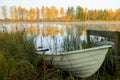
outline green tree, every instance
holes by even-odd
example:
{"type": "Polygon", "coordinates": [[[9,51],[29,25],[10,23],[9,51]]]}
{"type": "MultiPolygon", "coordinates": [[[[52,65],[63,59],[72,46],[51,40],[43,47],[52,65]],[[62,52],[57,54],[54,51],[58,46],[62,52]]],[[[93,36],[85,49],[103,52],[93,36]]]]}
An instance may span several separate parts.
{"type": "Polygon", "coordinates": [[[74,7],[71,7],[70,11],[70,15],[72,19],[73,19],[75,15],[74,11],[74,7]]]}
{"type": "Polygon", "coordinates": [[[103,20],[109,20],[109,12],[105,9],[104,8],[103,15],[103,20]]]}
{"type": "Polygon", "coordinates": [[[85,20],[85,18],[83,14],[83,8],[79,6],[77,6],[76,13],[76,19],[81,20],[85,20]]]}
{"type": "Polygon", "coordinates": [[[93,20],[93,10],[88,10],[88,14],[87,19],[89,20],[93,20]]]}
{"type": "Polygon", "coordinates": [[[101,8],[99,11],[98,9],[98,14],[97,19],[99,20],[103,20],[103,16],[104,16],[103,14],[103,10],[101,8]]]}
{"type": "Polygon", "coordinates": [[[67,16],[70,16],[71,10],[69,6],[66,13],[67,16]]]}

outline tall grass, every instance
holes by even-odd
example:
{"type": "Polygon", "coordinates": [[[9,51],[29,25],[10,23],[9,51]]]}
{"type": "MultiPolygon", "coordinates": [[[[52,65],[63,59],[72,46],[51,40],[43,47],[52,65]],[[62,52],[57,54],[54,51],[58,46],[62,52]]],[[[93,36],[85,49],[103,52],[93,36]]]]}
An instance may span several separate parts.
{"type": "Polygon", "coordinates": [[[34,47],[35,43],[34,42],[34,38],[30,37],[29,38],[20,32],[15,32],[17,33],[10,33],[12,34],[6,33],[0,33],[0,80],[43,80],[52,79],[54,80],[56,78],[58,79],[60,72],[60,71],[52,67],[48,67],[48,66],[44,61],[44,55],[37,55],[34,51],[34,47]]]}
{"type": "Polygon", "coordinates": [[[62,47],[64,50],[65,51],[71,51],[83,49],[88,47],[87,46],[85,40],[83,42],[80,37],[81,37],[82,33],[81,34],[81,30],[78,29],[78,28],[77,26],[75,29],[77,28],[77,31],[76,29],[75,32],[73,27],[72,29],[71,29],[63,39],[62,47]]]}
{"type": "Polygon", "coordinates": [[[34,44],[33,39],[27,40],[27,39],[24,35],[19,32],[18,32],[14,34],[2,33],[0,33],[0,60],[1,58],[0,63],[0,80],[13,79],[22,79],[26,78],[31,79],[32,77],[30,76],[34,74],[35,73],[31,70],[35,70],[34,64],[35,66],[34,59],[36,55],[34,53],[34,44]],[[24,75],[27,73],[29,75],[24,75]]]}

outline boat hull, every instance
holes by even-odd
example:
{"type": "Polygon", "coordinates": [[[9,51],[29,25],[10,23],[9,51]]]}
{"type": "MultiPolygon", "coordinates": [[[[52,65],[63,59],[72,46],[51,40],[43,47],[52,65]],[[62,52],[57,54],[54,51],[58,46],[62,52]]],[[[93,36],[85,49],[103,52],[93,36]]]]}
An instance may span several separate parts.
{"type": "Polygon", "coordinates": [[[84,78],[84,77],[88,77],[92,75],[98,71],[98,70],[101,66],[104,60],[109,48],[112,46],[109,45],[105,45],[107,46],[104,46],[93,48],[83,50],[73,51],[65,53],[60,54],[46,55],[46,59],[45,57],[46,62],[50,62],[50,61],[52,62],[48,64],[52,65],[55,66],[55,67],[60,69],[64,71],[70,71],[74,76],[84,78]]]}

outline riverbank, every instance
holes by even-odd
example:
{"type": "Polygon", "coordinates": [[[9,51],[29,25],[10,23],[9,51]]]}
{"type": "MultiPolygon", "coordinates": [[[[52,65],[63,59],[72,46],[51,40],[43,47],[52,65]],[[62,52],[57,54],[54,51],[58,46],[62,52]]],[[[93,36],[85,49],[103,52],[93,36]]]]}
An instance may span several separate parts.
{"type": "Polygon", "coordinates": [[[59,21],[51,20],[41,20],[43,19],[37,20],[17,20],[11,19],[13,20],[9,19],[5,20],[4,19],[0,19],[0,23],[14,23],[12,22],[17,23],[24,23],[22,22],[32,23],[30,22],[34,23],[38,22],[43,23],[43,22],[50,23],[76,23],[74,24],[79,23],[120,23],[120,21],[116,20],[111,21],[97,20],[92,20],[78,21],[63,21],[57,20],[59,21]]]}
{"type": "Polygon", "coordinates": [[[120,21],[87,21],[73,22],[65,22],[51,21],[44,21],[46,22],[42,21],[5,21],[1,20],[3,21],[0,20],[0,24],[13,23],[39,23],[43,24],[43,23],[56,24],[120,24],[120,21]]]}

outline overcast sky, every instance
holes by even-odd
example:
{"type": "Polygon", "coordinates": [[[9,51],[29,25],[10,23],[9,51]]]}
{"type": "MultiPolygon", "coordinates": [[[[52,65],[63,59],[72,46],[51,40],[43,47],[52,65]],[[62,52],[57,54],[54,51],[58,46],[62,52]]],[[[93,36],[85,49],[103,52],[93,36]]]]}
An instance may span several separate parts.
{"type": "Polygon", "coordinates": [[[65,9],[66,8],[69,6],[74,6],[75,7],[79,5],[80,6],[84,8],[93,9],[111,9],[112,8],[114,10],[118,8],[120,8],[120,0],[0,0],[0,6],[6,5],[7,6],[16,6],[21,5],[21,6],[29,9],[31,7],[37,7],[35,6],[41,7],[42,5],[50,7],[51,6],[57,6],[55,7],[60,8],[62,5],[65,9]]]}
{"type": "MultiPolygon", "coordinates": [[[[4,6],[4,5],[8,7],[9,8],[11,6],[19,6],[19,5],[28,9],[32,7],[33,8],[37,7],[46,6],[50,7],[53,6],[57,6],[55,7],[59,9],[61,6],[65,8],[66,10],[68,6],[74,6],[72,7],[80,6],[84,8],[93,9],[111,9],[116,10],[114,9],[120,8],[120,0],[0,0],[0,6],[4,6]]],[[[1,13],[1,9],[0,12],[0,18],[2,18],[1,13]]]]}

